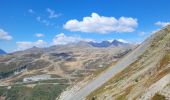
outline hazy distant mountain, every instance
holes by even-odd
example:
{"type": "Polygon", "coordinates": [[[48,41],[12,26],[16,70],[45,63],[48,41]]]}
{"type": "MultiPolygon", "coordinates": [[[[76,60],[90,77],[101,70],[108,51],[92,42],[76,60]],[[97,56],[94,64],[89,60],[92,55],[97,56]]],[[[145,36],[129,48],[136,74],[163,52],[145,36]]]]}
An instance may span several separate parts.
{"type": "Polygon", "coordinates": [[[6,54],[6,52],[4,50],[0,49],[0,55],[6,54]]]}
{"type": "Polygon", "coordinates": [[[106,47],[115,46],[119,46],[128,45],[129,43],[122,42],[115,39],[116,40],[111,41],[107,41],[97,42],[89,42],[89,44],[95,47],[106,47]]]}
{"type": "Polygon", "coordinates": [[[72,43],[64,45],[56,45],[49,47],[45,48],[33,47],[26,50],[14,52],[2,57],[0,57],[0,69],[2,68],[4,70],[0,70],[1,73],[2,72],[10,72],[11,68],[13,69],[11,70],[18,70],[18,68],[22,68],[25,66],[26,66],[28,70],[33,70],[40,69],[46,67],[56,67],[60,66],[62,67],[56,70],[59,71],[64,72],[63,75],[66,73],[70,73],[75,70],[77,70],[76,68],[78,67],[79,69],[84,68],[84,64],[88,63],[88,66],[93,67],[91,68],[98,66],[102,63],[103,66],[105,66],[110,62],[111,62],[116,59],[120,58],[123,53],[123,55],[132,49],[134,48],[130,46],[117,47],[117,48],[112,47],[108,48],[95,48],[98,47],[108,47],[115,44],[111,44],[114,43],[117,45],[123,44],[123,43],[116,41],[118,42],[112,41],[114,42],[104,41],[100,43],[96,43],[96,45],[95,46],[95,42],[87,42],[81,41],[77,43],[72,43]],[[72,69],[69,69],[68,65],[72,67],[72,69]],[[73,63],[73,65],[69,65],[69,63],[73,63]],[[74,69],[75,64],[77,67],[74,69]],[[90,65],[89,61],[90,63],[91,61],[92,65],[90,65]],[[64,64],[66,64],[65,67],[64,66],[63,68],[64,64]],[[4,65],[5,67],[7,69],[4,69],[4,65]],[[58,55],[63,55],[61,56],[58,55]]]}

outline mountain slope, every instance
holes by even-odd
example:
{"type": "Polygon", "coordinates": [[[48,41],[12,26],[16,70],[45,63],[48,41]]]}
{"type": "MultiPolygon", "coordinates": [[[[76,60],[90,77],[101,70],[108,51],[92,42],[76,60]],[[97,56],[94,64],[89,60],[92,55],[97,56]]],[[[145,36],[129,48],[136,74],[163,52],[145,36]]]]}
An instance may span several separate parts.
{"type": "MultiPolygon", "coordinates": [[[[100,75],[95,79],[88,83],[86,86],[82,87],[81,88],[80,90],[72,91],[71,90],[70,94],[67,94],[63,96],[63,94],[60,99],[61,100],[82,100],[93,91],[98,88],[103,84],[109,80],[113,75],[119,72],[127,66],[131,64],[132,62],[136,60],[138,56],[142,54],[147,48],[149,45],[147,44],[151,41],[149,39],[147,40],[141,45],[132,52],[124,57],[124,58],[119,61],[113,66],[109,68],[110,69],[104,72],[104,73],[100,75]]],[[[79,88],[81,87],[76,87],[79,88]]]]}
{"type": "MultiPolygon", "coordinates": [[[[130,57],[135,57],[135,55],[137,55],[132,53],[137,53],[138,57],[132,61],[132,59],[130,65],[127,64],[122,66],[126,67],[120,72],[115,75],[109,80],[99,88],[94,91],[87,96],[87,100],[92,100],[90,99],[97,100],[108,100],[112,99],[117,100],[148,100],[152,99],[154,100],[159,98],[163,98],[163,100],[167,99],[168,100],[170,99],[170,25],[165,28],[159,31],[154,34],[143,43],[142,42],[143,47],[141,48],[141,46],[139,47],[130,54],[129,55],[124,58],[122,60],[129,56],[130,55],[132,54],[134,55],[130,57]],[[145,48],[144,52],[138,51],[141,49],[144,49],[145,46],[145,48]],[[148,41],[147,45],[146,41],[148,41]]],[[[124,63],[122,62],[120,61],[120,63],[124,63]]],[[[113,67],[117,67],[116,65],[113,67]]]]}
{"type": "Polygon", "coordinates": [[[6,52],[1,49],[0,50],[0,55],[6,54],[6,52]]]}

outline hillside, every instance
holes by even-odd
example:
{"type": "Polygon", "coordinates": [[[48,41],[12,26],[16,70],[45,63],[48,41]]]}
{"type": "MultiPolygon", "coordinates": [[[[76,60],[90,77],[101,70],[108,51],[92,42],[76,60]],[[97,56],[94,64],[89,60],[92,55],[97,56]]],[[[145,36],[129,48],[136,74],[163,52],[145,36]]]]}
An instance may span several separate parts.
{"type": "Polygon", "coordinates": [[[3,98],[22,100],[24,98],[20,98],[20,95],[23,95],[28,98],[35,97],[31,99],[36,99],[44,100],[48,99],[52,100],[58,96],[66,88],[77,83],[85,78],[90,78],[94,77],[99,74],[122,57],[132,50],[135,46],[123,46],[125,45],[120,46],[103,48],[94,47],[84,42],[72,44],[54,46],[47,48],[43,48],[33,47],[33,48],[8,54],[0,57],[0,92],[1,90],[0,97],[3,98]],[[46,86],[54,90],[46,92],[46,86]],[[42,94],[36,94],[41,91],[42,94]],[[14,95],[5,95],[10,93],[14,95]],[[52,95],[49,98],[48,95],[52,95]],[[15,92],[18,91],[19,93],[15,92]]]}
{"type": "MultiPolygon", "coordinates": [[[[126,66],[123,70],[116,74],[104,84],[100,87],[88,95],[86,99],[89,100],[169,100],[170,98],[170,25],[159,31],[154,34],[143,43],[142,42],[143,48],[141,45],[132,52],[130,54],[123,58],[124,59],[130,55],[133,54],[134,57],[136,52],[136,54],[140,53],[140,49],[144,49],[144,52],[137,57],[130,65],[124,65],[126,66]]],[[[121,61],[120,59],[120,63],[122,63],[121,61]]]]}

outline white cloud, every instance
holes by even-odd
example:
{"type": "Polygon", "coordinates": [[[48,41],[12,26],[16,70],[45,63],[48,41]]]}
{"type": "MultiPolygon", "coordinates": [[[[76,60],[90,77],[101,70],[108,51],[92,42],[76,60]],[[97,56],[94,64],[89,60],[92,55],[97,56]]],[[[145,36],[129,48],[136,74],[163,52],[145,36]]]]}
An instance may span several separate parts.
{"type": "Polygon", "coordinates": [[[36,33],[35,36],[38,37],[44,37],[44,34],[40,33],[36,33]]]}
{"type": "Polygon", "coordinates": [[[116,39],[120,42],[126,43],[130,43],[129,42],[123,39],[116,39]]]}
{"type": "Polygon", "coordinates": [[[42,47],[46,47],[47,46],[47,42],[46,42],[42,40],[37,40],[39,41],[31,42],[25,42],[27,41],[22,42],[18,42],[16,43],[17,45],[17,50],[24,50],[30,48],[34,46],[42,48],[42,47]]]}
{"type": "Polygon", "coordinates": [[[49,8],[46,9],[46,10],[49,14],[49,18],[56,18],[60,16],[61,14],[60,13],[58,14],[53,10],[49,8]]]}
{"type": "Polygon", "coordinates": [[[46,26],[56,27],[55,22],[54,21],[51,21],[51,18],[55,18],[61,15],[60,13],[58,15],[57,13],[56,14],[55,11],[49,8],[48,8],[46,10],[49,13],[49,15],[45,15],[41,13],[36,12],[33,9],[28,9],[28,11],[30,14],[34,14],[37,21],[42,24],[44,24],[46,26]],[[49,19],[50,18],[50,19],[49,19]]]}
{"type": "Polygon", "coordinates": [[[112,42],[115,40],[120,41],[118,42],[129,43],[127,40],[122,39],[112,39],[107,41],[112,42]]]}
{"type": "Polygon", "coordinates": [[[54,26],[54,24],[49,22],[48,20],[43,19],[39,16],[35,19],[37,19],[37,21],[41,23],[46,25],[47,26],[54,26]]]}
{"type": "Polygon", "coordinates": [[[154,24],[162,27],[168,26],[166,25],[170,24],[170,22],[163,22],[159,21],[154,24]]]}
{"type": "Polygon", "coordinates": [[[0,29],[0,40],[11,40],[12,38],[12,36],[11,36],[6,32],[2,29],[0,29]]]}
{"type": "Polygon", "coordinates": [[[32,9],[28,9],[28,11],[29,13],[34,14],[36,12],[32,9]]]}
{"type": "Polygon", "coordinates": [[[53,43],[51,44],[56,45],[64,45],[70,43],[75,43],[81,41],[92,41],[92,39],[85,39],[78,36],[67,36],[63,33],[59,33],[61,34],[56,35],[54,39],[53,38],[53,43]]]}
{"type": "Polygon", "coordinates": [[[136,19],[129,17],[121,17],[118,19],[117,19],[114,17],[109,17],[101,16],[96,13],[92,13],[90,17],[84,17],[82,21],[77,21],[79,20],[74,19],[67,21],[65,25],[63,27],[68,30],[73,31],[77,31],[89,33],[101,33],[103,34],[113,32],[119,32],[117,33],[126,32],[131,32],[135,31],[136,26],[137,28],[138,22],[137,24],[137,19],[136,19]]]}

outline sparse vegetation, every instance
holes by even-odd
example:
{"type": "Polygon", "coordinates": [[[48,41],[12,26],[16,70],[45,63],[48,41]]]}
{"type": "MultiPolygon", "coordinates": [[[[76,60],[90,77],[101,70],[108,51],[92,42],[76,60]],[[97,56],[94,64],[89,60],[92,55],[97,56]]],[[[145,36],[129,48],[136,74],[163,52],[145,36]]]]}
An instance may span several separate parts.
{"type": "Polygon", "coordinates": [[[118,100],[126,100],[126,97],[130,92],[133,87],[133,85],[128,87],[123,91],[124,93],[120,95],[115,99],[118,100]]]}
{"type": "Polygon", "coordinates": [[[9,88],[6,94],[6,99],[9,100],[30,100],[27,98],[31,97],[31,92],[32,88],[30,88],[20,85],[16,85],[18,86],[12,86],[10,90],[9,88]]]}
{"type": "Polygon", "coordinates": [[[158,93],[156,93],[152,98],[151,100],[166,100],[165,96],[158,93]]]}
{"type": "Polygon", "coordinates": [[[161,60],[160,63],[160,67],[164,67],[166,65],[170,63],[170,52],[167,52],[165,56],[164,54],[164,56],[161,60]]]}
{"type": "Polygon", "coordinates": [[[38,82],[43,83],[61,83],[59,84],[65,83],[69,83],[68,79],[54,79],[52,80],[43,80],[38,82]]]}
{"type": "Polygon", "coordinates": [[[96,97],[92,97],[92,99],[90,100],[96,100],[96,97]]]}
{"type": "Polygon", "coordinates": [[[64,91],[67,86],[67,85],[58,84],[56,85],[38,85],[33,89],[32,96],[32,100],[55,100],[57,96],[58,97],[62,91],[64,91]]]}
{"type": "Polygon", "coordinates": [[[6,93],[7,89],[8,88],[4,86],[0,86],[0,96],[4,96],[6,93]]]}
{"type": "Polygon", "coordinates": [[[136,77],[135,82],[138,82],[138,79],[136,77]]]}
{"type": "Polygon", "coordinates": [[[59,96],[61,92],[65,90],[65,88],[69,85],[61,84],[54,84],[56,85],[50,84],[43,84],[41,85],[37,85],[34,87],[33,88],[24,86],[22,85],[15,85],[10,88],[12,89],[7,89],[7,87],[0,87],[0,96],[6,96],[4,97],[8,100],[55,100],[55,98],[59,96]]]}

